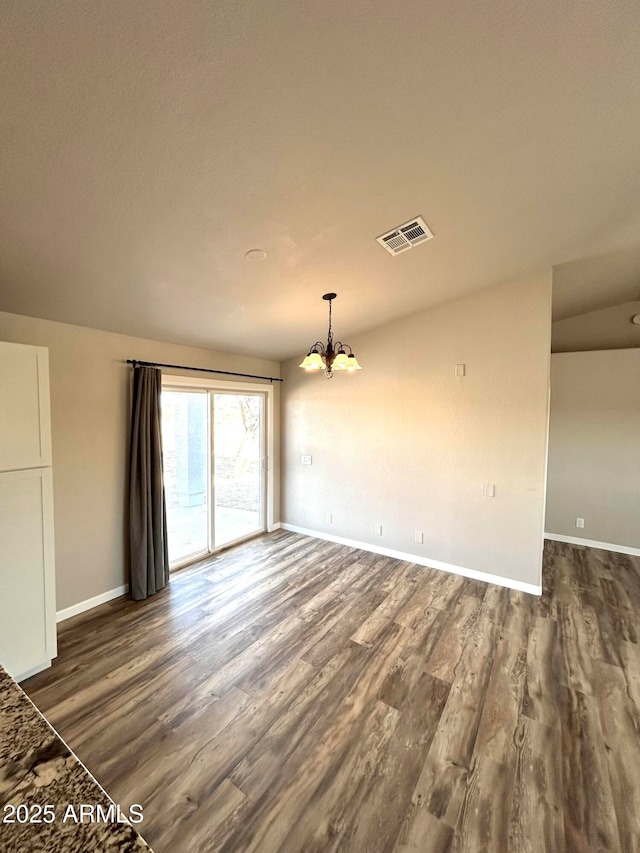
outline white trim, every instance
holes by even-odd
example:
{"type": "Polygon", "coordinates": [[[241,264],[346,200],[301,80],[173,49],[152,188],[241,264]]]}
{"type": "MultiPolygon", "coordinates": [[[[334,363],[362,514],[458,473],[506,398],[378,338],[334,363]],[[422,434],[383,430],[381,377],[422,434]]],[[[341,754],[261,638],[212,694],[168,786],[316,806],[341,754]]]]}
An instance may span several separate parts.
{"type": "Polygon", "coordinates": [[[70,618],[128,593],[130,585],[126,584],[103,593],[59,611],[56,614],[56,622],[60,623],[70,618]]]}
{"type": "Polygon", "coordinates": [[[640,549],[626,546],[586,539],[545,532],[544,537],[548,540],[600,549],[633,556],[640,556],[640,549]]]}
{"type": "Polygon", "coordinates": [[[282,526],[281,522],[275,522],[268,528],[268,532],[272,532],[283,527],[282,526]]]}
{"type": "Polygon", "coordinates": [[[513,579],[507,578],[464,567],[458,566],[440,561],[363,542],[295,526],[283,522],[280,528],[304,535],[345,545],[378,554],[391,557],[438,570],[505,587],[538,596],[542,594],[542,590],[540,586],[523,582],[513,579]]]}
{"type": "Polygon", "coordinates": [[[53,660],[57,655],[56,609],[55,568],[54,514],[53,493],[53,481],[52,468],[41,468],[42,484],[42,517],[45,612],[46,657],[53,660]]]}
{"type": "MultiPolygon", "coordinates": [[[[551,399],[552,390],[551,387],[551,348],[549,345],[547,359],[547,380],[545,445],[542,501],[540,523],[541,538],[540,543],[540,557],[539,580],[540,587],[542,588],[543,580],[544,552],[545,538],[544,532],[546,517],[546,512],[548,488],[548,476],[550,429],[551,399]]],[[[550,287],[548,303],[549,307],[549,341],[551,336],[552,314],[552,287],[550,287]]]]}

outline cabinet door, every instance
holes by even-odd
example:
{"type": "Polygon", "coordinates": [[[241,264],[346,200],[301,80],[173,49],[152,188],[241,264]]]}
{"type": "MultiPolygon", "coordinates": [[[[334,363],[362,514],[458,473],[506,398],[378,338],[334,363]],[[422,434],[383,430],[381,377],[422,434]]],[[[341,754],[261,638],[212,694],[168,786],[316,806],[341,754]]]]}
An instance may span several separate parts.
{"type": "Polygon", "coordinates": [[[0,662],[13,677],[19,679],[49,665],[56,652],[55,599],[53,562],[52,477],[50,469],[33,469],[21,471],[0,473],[0,662]]]}
{"type": "Polygon", "coordinates": [[[51,466],[51,453],[48,352],[47,348],[0,342],[0,471],[51,466]]]}

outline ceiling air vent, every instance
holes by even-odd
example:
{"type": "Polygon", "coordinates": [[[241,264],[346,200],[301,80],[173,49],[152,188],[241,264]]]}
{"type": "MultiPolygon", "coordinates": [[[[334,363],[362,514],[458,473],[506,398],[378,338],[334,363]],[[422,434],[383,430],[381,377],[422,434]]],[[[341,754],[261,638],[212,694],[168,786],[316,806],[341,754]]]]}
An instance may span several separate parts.
{"type": "Polygon", "coordinates": [[[391,254],[396,255],[420,243],[431,239],[434,235],[421,217],[417,217],[404,224],[376,238],[377,242],[391,254]]]}

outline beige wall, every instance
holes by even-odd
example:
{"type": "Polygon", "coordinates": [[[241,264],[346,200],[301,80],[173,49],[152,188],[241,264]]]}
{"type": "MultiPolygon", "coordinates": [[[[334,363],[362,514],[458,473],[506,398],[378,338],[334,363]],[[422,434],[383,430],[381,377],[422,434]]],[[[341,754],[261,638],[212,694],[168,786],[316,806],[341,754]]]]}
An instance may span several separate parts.
{"type": "Polygon", "coordinates": [[[553,354],[551,360],[551,400],[546,528],[548,533],[640,549],[640,349],[553,354]],[[576,528],[576,517],[585,518],[585,529],[576,528]]]}
{"type": "MultiPolygon", "coordinates": [[[[548,407],[551,272],[495,287],[398,321],[349,341],[364,369],[356,375],[337,375],[331,380],[299,370],[297,358],[283,364],[283,422],[282,521],[296,526],[396,550],[533,585],[540,584],[548,407]],[[496,484],[496,497],[483,497],[484,483],[496,484]],[[466,378],[455,379],[455,364],[466,363],[466,378]],[[424,545],[414,545],[414,531],[424,531],[424,545]],[[301,454],[313,455],[312,466],[300,465],[301,454]],[[382,524],[383,536],[373,533],[376,523],[382,524]],[[331,525],[324,520],[329,511],[334,516],[331,525]]],[[[340,334],[338,310],[336,332],[340,334]]]]}
{"type": "Polygon", "coordinates": [[[633,316],[640,313],[640,301],[629,301],[616,306],[604,308],[584,314],[557,321],[552,324],[552,352],[593,351],[597,350],[635,348],[640,347],[640,326],[630,322],[633,316]]]}
{"type": "MultiPolygon", "coordinates": [[[[50,362],[55,522],[57,610],[63,609],[126,583],[125,522],[130,368],[123,362],[130,358],[279,376],[279,365],[274,362],[186,347],[0,312],[0,340],[45,346],[49,348],[50,362]]],[[[280,470],[277,457],[273,462],[275,471],[280,470]]],[[[276,493],[276,513],[280,502],[276,493]]]]}

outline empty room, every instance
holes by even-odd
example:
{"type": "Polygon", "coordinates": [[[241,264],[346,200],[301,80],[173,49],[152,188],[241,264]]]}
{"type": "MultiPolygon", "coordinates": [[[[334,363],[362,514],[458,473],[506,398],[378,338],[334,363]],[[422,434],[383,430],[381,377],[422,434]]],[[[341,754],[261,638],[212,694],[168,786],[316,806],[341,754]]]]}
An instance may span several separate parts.
{"type": "Polygon", "coordinates": [[[221,853],[640,853],[640,6],[635,2],[372,3],[303,2],[6,0],[0,8],[2,152],[0,159],[0,853],[130,851],[221,853]]]}

